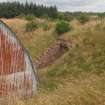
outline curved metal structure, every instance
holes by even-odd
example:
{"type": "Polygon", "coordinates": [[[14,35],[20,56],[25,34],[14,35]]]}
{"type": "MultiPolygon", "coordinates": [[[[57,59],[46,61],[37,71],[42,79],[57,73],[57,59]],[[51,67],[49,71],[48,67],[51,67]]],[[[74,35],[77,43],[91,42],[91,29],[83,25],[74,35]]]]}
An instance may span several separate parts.
{"type": "Polygon", "coordinates": [[[21,43],[19,39],[18,39],[16,35],[6,24],[1,21],[0,22],[0,95],[2,96],[14,94],[21,96],[31,96],[35,94],[36,93],[37,83],[36,72],[32,63],[30,57],[28,53],[21,43]]]}

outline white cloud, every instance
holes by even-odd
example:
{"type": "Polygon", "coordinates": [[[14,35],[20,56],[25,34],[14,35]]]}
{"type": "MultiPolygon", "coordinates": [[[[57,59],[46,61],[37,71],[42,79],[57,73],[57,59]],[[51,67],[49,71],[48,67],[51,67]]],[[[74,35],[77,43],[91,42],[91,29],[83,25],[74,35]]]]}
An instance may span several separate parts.
{"type": "MultiPolygon", "coordinates": [[[[96,11],[101,12],[105,11],[105,0],[27,0],[29,2],[34,2],[38,4],[42,4],[50,6],[48,5],[56,5],[57,6],[59,10],[64,11],[89,11],[98,12],[96,11]]],[[[1,1],[18,1],[25,2],[26,0],[0,0],[1,1]]]]}

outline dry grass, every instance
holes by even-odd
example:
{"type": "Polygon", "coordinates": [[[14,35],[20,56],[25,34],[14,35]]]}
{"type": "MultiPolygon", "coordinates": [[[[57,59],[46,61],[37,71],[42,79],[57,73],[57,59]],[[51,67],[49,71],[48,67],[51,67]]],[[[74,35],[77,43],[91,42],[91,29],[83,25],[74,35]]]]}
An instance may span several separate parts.
{"type": "Polygon", "coordinates": [[[38,95],[38,96],[28,100],[29,101],[22,101],[17,99],[15,100],[9,101],[9,105],[104,105],[105,103],[105,96],[104,92],[105,88],[104,81],[105,83],[105,75],[103,75],[100,77],[97,76],[93,74],[85,74],[84,76],[78,79],[78,80],[72,77],[71,77],[68,79],[64,79],[64,80],[62,79],[63,84],[60,84],[57,88],[57,89],[52,92],[48,92],[48,91],[43,92],[43,88],[42,90],[38,95]]]}
{"type": "MultiPolygon", "coordinates": [[[[77,22],[78,21],[74,21],[70,24],[74,27],[72,31],[65,34],[64,35],[64,39],[66,36],[67,40],[69,38],[73,40],[73,44],[75,44],[75,45],[72,50],[68,51],[66,54],[56,61],[53,65],[46,68],[38,71],[39,79],[39,86],[38,95],[32,98],[23,101],[19,99],[15,99],[14,103],[9,103],[9,105],[105,105],[105,46],[104,48],[105,42],[105,37],[104,22],[105,20],[100,20],[94,21],[94,20],[82,25],[77,22]]],[[[24,30],[24,26],[27,22],[24,20],[19,19],[18,21],[23,21],[23,23],[20,22],[19,26],[15,20],[14,22],[15,18],[10,20],[3,20],[6,22],[11,26],[13,25],[17,27],[13,27],[13,30],[20,36],[18,36],[24,44],[26,48],[28,48],[33,58],[38,56],[44,52],[48,46],[56,40],[56,36],[53,35],[54,24],[56,24],[53,22],[49,22],[51,29],[47,31],[43,31],[42,28],[39,28],[35,31],[30,33],[26,33],[24,30]]],[[[39,22],[42,22],[46,20],[40,21],[39,19],[39,22]]],[[[12,102],[14,101],[10,101],[8,102],[12,102]]]]}

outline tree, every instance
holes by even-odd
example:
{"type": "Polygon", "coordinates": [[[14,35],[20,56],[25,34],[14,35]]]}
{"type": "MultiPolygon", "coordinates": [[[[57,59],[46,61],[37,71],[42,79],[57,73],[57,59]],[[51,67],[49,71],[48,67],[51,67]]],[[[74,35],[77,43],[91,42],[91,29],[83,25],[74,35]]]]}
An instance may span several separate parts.
{"type": "Polygon", "coordinates": [[[48,16],[51,18],[56,18],[58,13],[57,8],[54,6],[47,7],[42,5],[37,5],[31,2],[31,3],[26,2],[25,4],[18,2],[7,2],[3,3],[0,3],[0,17],[11,18],[18,16],[22,14],[27,15],[31,15],[29,14],[34,15],[37,17],[41,17],[48,16]]]}

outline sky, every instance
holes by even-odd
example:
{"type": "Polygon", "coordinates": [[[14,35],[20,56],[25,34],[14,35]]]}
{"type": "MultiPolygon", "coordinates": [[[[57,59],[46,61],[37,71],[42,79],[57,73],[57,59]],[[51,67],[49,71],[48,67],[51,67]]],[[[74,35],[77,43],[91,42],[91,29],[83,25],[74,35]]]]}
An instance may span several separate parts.
{"type": "MultiPolygon", "coordinates": [[[[59,11],[79,11],[94,12],[105,12],[105,0],[27,0],[29,2],[33,2],[39,4],[47,5],[48,6],[52,5],[56,5],[59,11]]],[[[15,1],[25,2],[26,0],[0,0],[0,2],[12,1],[10,2],[15,1]]]]}

